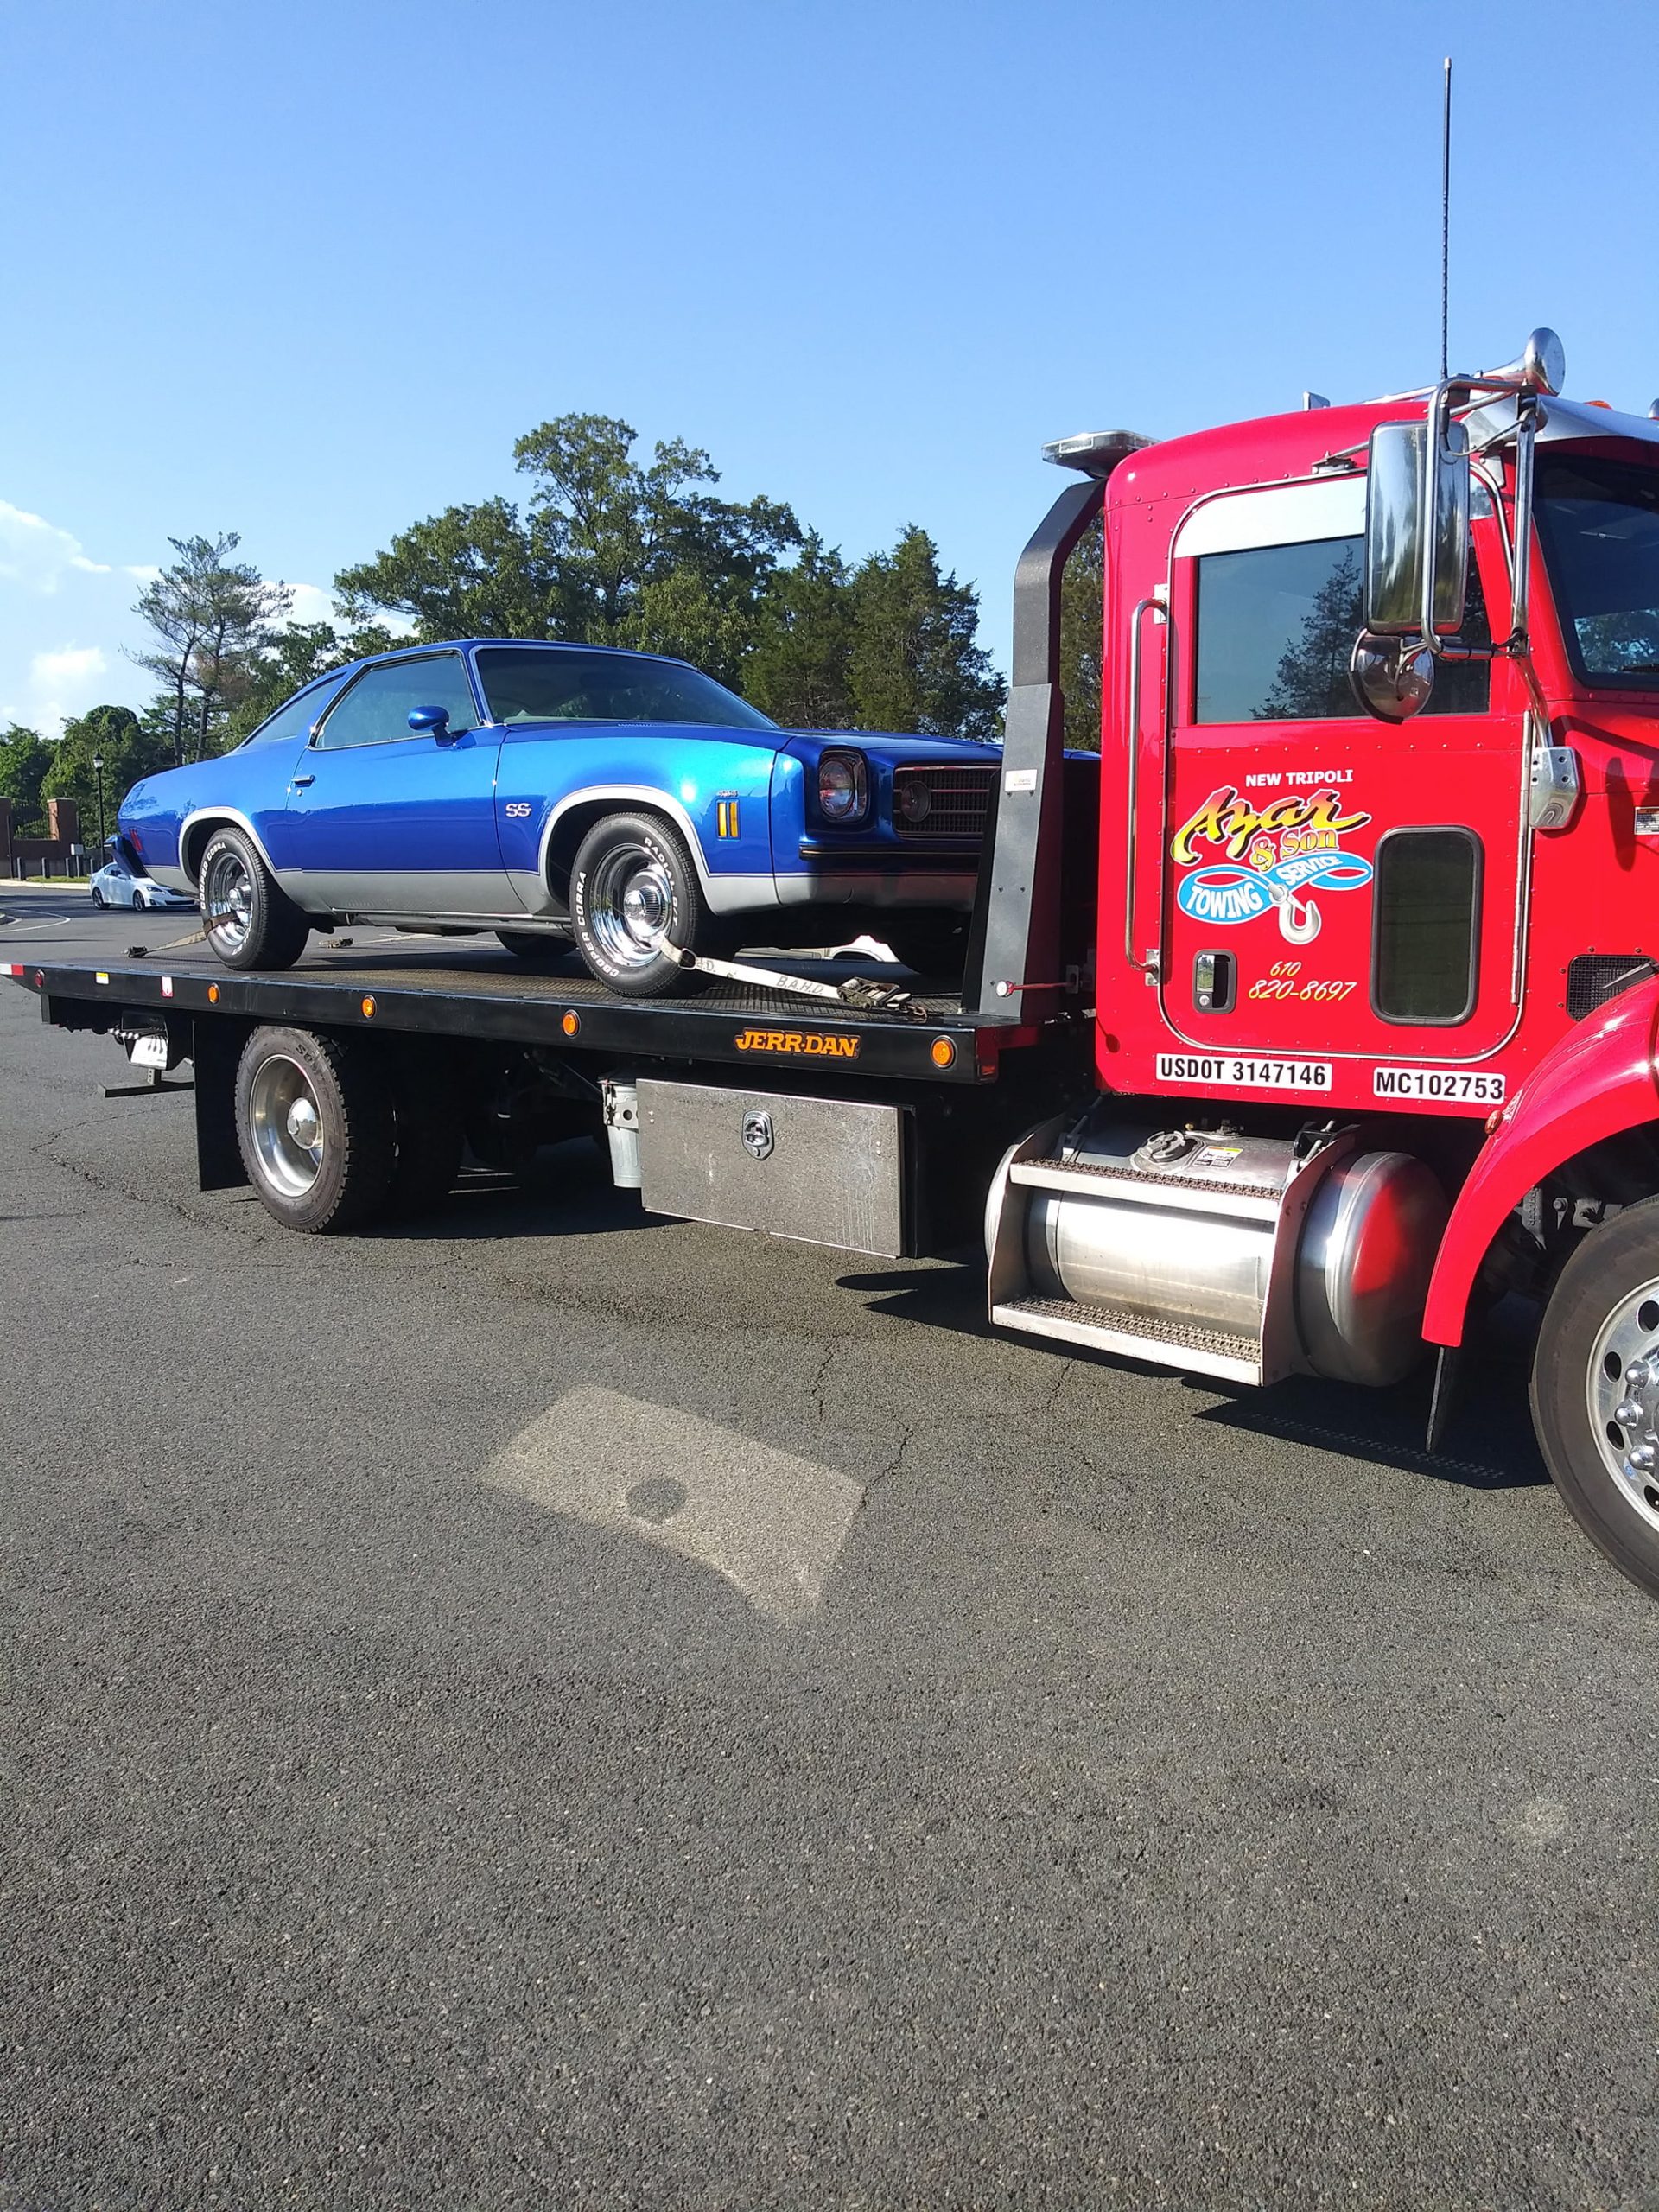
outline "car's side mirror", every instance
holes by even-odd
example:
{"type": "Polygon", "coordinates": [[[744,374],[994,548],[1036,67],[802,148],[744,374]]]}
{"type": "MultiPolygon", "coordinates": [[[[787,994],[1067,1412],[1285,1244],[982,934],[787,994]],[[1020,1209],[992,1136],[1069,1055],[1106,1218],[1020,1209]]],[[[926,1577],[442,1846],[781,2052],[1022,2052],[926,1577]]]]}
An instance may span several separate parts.
{"type": "Polygon", "coordinates": [[[441,706],[428,705],[413,708],[407,715],[408,728],[416,734],[429,734],[441,740],[448,734],[449,716],[448,709],[441,706]]]}

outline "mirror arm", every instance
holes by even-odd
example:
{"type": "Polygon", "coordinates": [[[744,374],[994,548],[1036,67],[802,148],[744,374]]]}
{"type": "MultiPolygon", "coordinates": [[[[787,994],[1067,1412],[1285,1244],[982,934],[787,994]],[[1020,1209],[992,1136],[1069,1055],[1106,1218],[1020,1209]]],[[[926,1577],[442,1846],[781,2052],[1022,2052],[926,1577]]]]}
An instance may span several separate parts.
{"type": "Polygon", "coordinates": [[[1538,415],[1537,396],[1529,393],[1517,397],[1512,577],[1511,632],[1507,647],[1517,659],[1529,656],[1529,577],[1533,513],[1534,458],[1538,415]]]}
{"type": "Polygon", "coordinates": [[[1420,646],[1433,652],[1436,642],[1435,611],[1438,559],[1438,465],[1449,386],[1444,380],[1436,388],[1427,413],[1419,500],[1418,528],[1421,550],[1421,595],[1420,609],[1420,646]]]}

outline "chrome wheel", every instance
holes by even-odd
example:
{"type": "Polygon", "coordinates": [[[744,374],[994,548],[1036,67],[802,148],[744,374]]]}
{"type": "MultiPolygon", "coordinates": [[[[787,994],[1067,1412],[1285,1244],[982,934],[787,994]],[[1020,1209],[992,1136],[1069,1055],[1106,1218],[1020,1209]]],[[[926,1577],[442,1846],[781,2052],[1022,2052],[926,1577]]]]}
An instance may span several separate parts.
{"type": "Polygon", "coordinates": [[[238,953],[246,944],[253,922],[254,886],[249,867],[233,844],[216,846],[207,855],[200,888],[200,900],[206,933],[227,953],[238,953]]]}
{"type": "Polygon", "coordinates": [[[1595,1339],[1586,1377],[1588,1412],[1599,1452],[1620,1497],[1655,1531],[1659,1531],[1659,1279],[1631,1291],[1613,1310],[1595,1339]]]}
{"type": "Polygon", "coordinates": [[[324,1164],[324,1141],[318,1100],[307,1073],[296,1059],[276,1053],[262,1063],[254,1074],[247,1098],[250,1131],[259,1170],[274,1189],[290,1198],[303,1198],[315,1185],[324,1164]]]}
{"type": "Polygon", "coordinates": [[[674,911],[674,885],[662,860],[643,843],[629,842],[613,847],[597,863],[588,891],[588,927],[605,956],[621,969],[638,970],[648,967],[661,957],[674,911]]]}

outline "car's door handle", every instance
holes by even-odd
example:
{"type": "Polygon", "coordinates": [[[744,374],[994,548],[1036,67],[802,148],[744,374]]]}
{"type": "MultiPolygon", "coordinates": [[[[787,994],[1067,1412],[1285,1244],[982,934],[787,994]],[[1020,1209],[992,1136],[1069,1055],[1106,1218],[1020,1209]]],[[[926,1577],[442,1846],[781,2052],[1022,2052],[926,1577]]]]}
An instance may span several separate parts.
{"type": "Polygon", "coordinates": [[[295,789],[308,787],[315,782],[314,773],[297,774],[292,779],[295,789]]]}

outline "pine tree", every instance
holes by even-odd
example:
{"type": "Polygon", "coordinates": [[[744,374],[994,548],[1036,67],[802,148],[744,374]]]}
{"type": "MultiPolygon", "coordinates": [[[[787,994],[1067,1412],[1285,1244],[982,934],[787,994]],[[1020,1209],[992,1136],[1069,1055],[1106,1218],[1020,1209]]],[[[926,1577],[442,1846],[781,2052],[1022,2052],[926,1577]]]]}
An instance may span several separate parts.
{"type": "Polygon", "coordinates": [[[855,727],[988,740],[997,733],[1007,689],[976,643],[977,594],[951,574],[941,575],[935,543],[919,527],[906,528],[891,554],[872,556],[856,570],[852,582],[853,631],[848,671],[855,727]]]}

